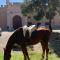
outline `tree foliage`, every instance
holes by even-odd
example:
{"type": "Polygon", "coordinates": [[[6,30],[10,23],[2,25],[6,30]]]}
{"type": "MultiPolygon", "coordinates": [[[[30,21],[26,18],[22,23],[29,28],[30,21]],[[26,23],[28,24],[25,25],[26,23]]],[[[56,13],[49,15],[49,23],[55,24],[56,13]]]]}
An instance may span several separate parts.
{"type": "Polygon", "coordinates": [[[48,19],[53,19],[53,18],[55,15],[55,11],[58,11],[58,9],[60,6],[60,1],[59,3],[60,0],[24,0],[25,2],[23,7],[22,10],[23,15],[28,16],[29,14],[32,15],[36,20],[38,17],[38,21],[40,17],[40,20],[45,14],[48,19]]]}

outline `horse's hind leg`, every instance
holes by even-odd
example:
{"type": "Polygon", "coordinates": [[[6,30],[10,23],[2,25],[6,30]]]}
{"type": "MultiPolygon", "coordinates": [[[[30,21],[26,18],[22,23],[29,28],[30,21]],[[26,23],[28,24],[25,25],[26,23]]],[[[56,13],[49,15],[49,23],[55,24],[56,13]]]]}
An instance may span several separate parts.
{"type": "Polygon", "coordinates": [[[42,49],[43,51],[42,55],[42,59],[40,60],[43,60],[45,55],[45,43],[43,42],[41,42],[42,49]]]}
{"type": "Polygon", "coordinates": [[[30,60],[27,50],[27,48],[26,47],[22,47],[21,46],[24,57],[24,60],[30,60]]]}
{"type": "Polygon", "coordinates": [[[48,54],[49,50],[48,45],[48,41],[46,44],[46,60],[48,60],[48,54]]]}

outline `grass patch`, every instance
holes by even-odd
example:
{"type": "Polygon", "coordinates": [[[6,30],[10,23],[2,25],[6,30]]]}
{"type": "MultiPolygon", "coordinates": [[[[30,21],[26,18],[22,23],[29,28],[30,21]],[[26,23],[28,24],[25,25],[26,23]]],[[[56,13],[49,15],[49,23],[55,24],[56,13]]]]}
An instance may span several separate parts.
{"type": "MultiPolygon", "coordinates": [[[[15,52],[11,52],[11,56],[12,54],[11,60],[24,60],[24,57],[22,52],[17,52],[13,51],[15,52]]],[[[29,52],[29,56],[31,60],[40,60],[41,58],[41,54],[43,53],[35,52],[29,52]]],[[[53,54],[49,54],[49,55],[48,59],[51,60],[60,60],[59,56],[58,58],[57,55],[56,56],[53,52],[53,54]]],[[[3,54],[4,53],[0,52],[0,60],[3,60],[3,54]]]]}
{"type": "Polygon", "coordinates": [[[0,60],[3,60],[3,54],[4,53],[0,52],[0,60]]]}

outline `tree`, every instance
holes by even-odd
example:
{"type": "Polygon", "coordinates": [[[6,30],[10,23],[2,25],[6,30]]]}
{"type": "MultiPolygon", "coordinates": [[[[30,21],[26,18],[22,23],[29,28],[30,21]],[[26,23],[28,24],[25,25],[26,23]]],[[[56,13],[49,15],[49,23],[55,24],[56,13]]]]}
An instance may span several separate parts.
{"type": "Polygon", "coordinates": [[[48,20],[49,18],[49,22],[51,26],[51,21],[54,17],[55,15],[55,11],[58,11],[58,9],[60,6],[60,0],[23,0],[27,3],[25,3],[23,8],[22,9],[22,13],[28,16],[29,14],[33,16],[36,20],[41,20],[41,18],[43,18],[44,14],[48,20]]]}
{"type": "MultiPolygon", "coordinates": [[[[41,16],[41,15],[43,15],[42,13],[45,13],[43,12],[43,9],[45,5],[45,3],[48,3],[48,2],[46,2],[46,0],[44,0],[44,3],[43,0],[42,1],[41,0],[25,0],[26,3],[25,4],[24,7],[22,8],[22,12],[23,14],[27,15],[31,13],[31,15],[35,16],[34,15],[40,16],[39,15],[41,16]],[[42,13],[40,13],[42,9],[42,13]],[[40,14],[39,13],[40,13],[40,14]]],[[[48,1],[48,0],[47,1],[48,1]]]]}
{"type": "Polygon", "coordinates": [[[44,9],[44,12],[48,12],[46,11],[48,8],[49,13],[50,11],[54,11],[55,12],[59,6],[59,0],[24,0],[25,2],[23,3],[25,3],[23,8],[22,9],[22,13],[27,15],[31,13],[31,14],[35,15],[39,15],[40,11],[44,9]]]}

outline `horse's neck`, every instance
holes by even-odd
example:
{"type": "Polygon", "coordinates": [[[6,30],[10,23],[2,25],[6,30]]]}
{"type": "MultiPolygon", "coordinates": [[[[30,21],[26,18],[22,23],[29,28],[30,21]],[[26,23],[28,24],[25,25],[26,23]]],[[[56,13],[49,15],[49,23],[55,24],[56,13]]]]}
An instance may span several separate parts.
{"type": "Polygon", "coordinates": [[[30,37],[32,33],[35,29],[36,31],[36,26],[35,25],[30,25],[32,26],[28,27],[29,35],[30,37]]]}
{"type": "Polygon", "coordinates": [[[32,25],[28,27],[26,26],[27,25],[23,26],[23,31],[24,37],[27,33],[26,32],[28,31],[30,37],[31,35],[31,34],[36,28],[36,26],[34,25],[32,25]]]}

